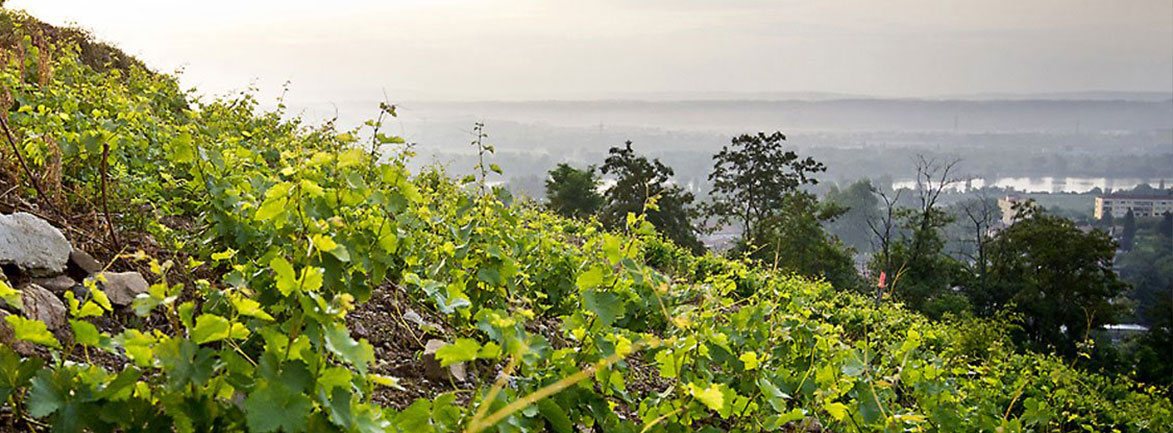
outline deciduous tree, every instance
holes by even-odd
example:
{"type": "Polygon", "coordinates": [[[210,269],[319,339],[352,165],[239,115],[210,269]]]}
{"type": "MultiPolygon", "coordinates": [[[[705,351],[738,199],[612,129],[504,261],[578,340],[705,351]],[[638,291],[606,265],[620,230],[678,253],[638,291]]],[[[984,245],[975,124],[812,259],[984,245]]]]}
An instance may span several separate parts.
{"type": "Polygon", "coordinates": [[[969,295],[980,313],[990,314],[1008,308],[1015,308],[1026,318],[1023,327],[1026,345],[1042,350],[1053,349],[1062,354],[1072,355],[1076,353],[1077,343],[1086,339],[1088,332],[1105,324],[1115,323],[1119,308],[1111,303],[1127,286],[1117,279],[1113,266],[1116,244],[1107,233],[1099,230],[1084,233],[1071,220],[1048,214],[1035,205],[1021,206],[1015,223],[998,234],[990,245],[987,286],[984,290],[972,290],[969,295]]]}
{"type": "Polygon", "coordinates": [[[561,215],[574,218],[586,218],[597,213],[604,203],[603,196],[598,192],[599,178],[593,165],[583,170],[577,169],[565,163],[559,163],[555,169],[549,171],[549,176],[545,182],[546,195],[548,208],[561,215]]]}
{"type": "Polygon", "coordinates": [[[818,183],[811,175],[827,170],[824,165],[809,157],[802,159],[793,151],[784,150],[782,146],[785,136],[780,132],[768,134],[761,132],[755,134],[744,134],[732,139],[731,143],[714,156],[714,166],[708,177],[713,185],[710,193],[712,201],[706,212],[721,224],[735,223],[740,225],[747,243],[752,244],[752,236],[757,233],[756,226],[785,207],[785,201],[803,185],[818,183]]]}
{"type": "Polygon", "coordinates": [[[641,214],[646,212],[648,221],[654,225],[659,232],[676,243],[695,252],[700,252],[705,249],[697,238],[697,232],[692,222],[696,212],[692,207],[695,196],[672,182],[673,170],[657,159],[651,160],[634,152],[631,141],[627,141],[624,147],[612,147],[601,170],[604,175],[613,176],[616,183],[604,192],[605,203],[600,216],[601,223],[612,229],[624,227],[628,213],[641,214]],[[654,206],[648,208],[649,198],[656,198],[654,206]]]}

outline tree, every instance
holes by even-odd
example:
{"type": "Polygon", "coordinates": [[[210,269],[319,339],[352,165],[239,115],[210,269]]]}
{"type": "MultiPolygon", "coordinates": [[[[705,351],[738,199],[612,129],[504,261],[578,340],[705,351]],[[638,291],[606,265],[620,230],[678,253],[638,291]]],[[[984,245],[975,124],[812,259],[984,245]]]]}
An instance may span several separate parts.
{"type": "Polygon", "coordinates": [[[846,289],[858,286],[860,281],[854,267],[850,251],[838,240],[827,234],[821,225],[843,214],[846,208],[819,202],[813,194],[801,190],[801,186],[817,184],[817,180],[812,175],[826,170],[825,166],[811,158],[802,159],[793,151],[786,151],[781,147],[785,137],[780,131],[770,134],[744,134],[732,139],[731,143],[714,156],[714,167],[708,178],[713,184],[711,193],[712,201],[705,212],[719,224],[739,224],[743,234],[735,251],[781,270],[826,279],[836,287],[846,289]]]}
{"type": "Polygon", "coordinates": [[[565,163],[560,163],[554,169],[549,171],[549,176],[545,182],[547,207],[559,215],[575,218],[587,218],[597,213],[604,203],[602,195],[598,192],[599,178],[596,172],[596,167],[590,166],[584,170],[577,169],[565,163]]]}
{"type": "Polygon", "coordinates": [[[844,213],[834,220],[826,224],[828,232],[838,238],[846,245],[858,251],[869,251],[873,248],[872,239],[873,233],[868,230],[868,222],[880,218],[879,200],[873,192],[873,187],[869,180],[864,179],[853,183],[841,189],[833,185],[824,198],[824,202],[846,209],[844,213]]]}
{"type": "Polygon", "coordinates": [[[1131,250],[1134,244],[1137,230],[1136,219],[1135,215],[1132,209],[1130,207],[1124,216],[1122,223],[1121,239],[1120,244],[1122,250],[1127,251],[1131,250]]]}
{"type": "Polygon", "coordinates": [[[796,193],[783,202],[784,208],[759,223],[754,229],[758,231],[753,237],[761,246],[750,250],[750,256],[775,269],[807,276],[825,279],[839,290],[852,290],[862,286],[862,281],[855,269],[851,250],[823,229],[822,222],[831,220],[843,212],[844,208],[824,203],[819,203],[813,195],[805,193],[796,193]]]}
{"type": "Polygon", "coordinates": [[[961,254],[969,265],[970,285],[980,289],[986,287],[988,246],[992,239],[991,234],[991,228],[1001,219],[1001,213],[996,200],[992,198],[983,190],[976,198],[957,204],[958,213],[963,216],[962,223],[967,232],[967,243],[972,243],[972,248],[968,248],[961,254]]]}
{"type": "Polygon", "coordinates": [[[1105,212],[1102,217],[1100,223],[1109,233],[1113,233],[1115,224],[1114,215],[1110,212],[1105,212]]]}
{"type": "Polygon", "coordinates": [[[1158,226],[1158,234],[1163,237],[1169,239],[1173,239],[1173,213],[1167,211],[1163,213],[1162,219],[1158,226]]]}
{"type": "Polygon", "coordinates": [[[785,207],[785,203],[802,185],[818,183],[810,174],[826,171],[825,166],[811,158],[800,159],[794,151],[786,151],[781,147],[785,137],[780,131],[769,135],[759,131],[756,135],[744,134],[732,139],[731,143],[714,156],[714,167],[708,178],[713,184],[711,192],[712,202],[707,208],[707,213],[721,224],[737,223],[741,226],[746,243],[751,244],[758,224],[785,207]]]}
{"type": "Polygon", "coordinates": [[[1144,382],[1164,387],[1167,392],[1173,392],[1173,363],[1169,362],[1170,349],[1173,345],[1173,283],[1169,283],[1163,290],[1163,295],[1155,300],[1152,306],[1152,312],[1149,331],[1138,339],[1133,357],[1136,374],[1136,378],[1144,382]]]}
{"type": "Polygon", "coordinates": [[[600,214],[600,221],[608,228],[615,229],[624,227],[628,213],[642,214],[646,211],[647,219],[663,235],[677,244],[698,253],[704,250],[691,221],[697,212],[691,207],[695,196],[671,182],[674,171],[656,159],[650,160],[634,152],[631,141],[627,141],[624,147],[612,147],[601,170],[604,175],[614,176],[615,184],[604,193],[605,203],[600,214]],[[652,197],[657,199],[654,207],[646,207],[652,197]]]}
{"type": "Polygon", "coordinates": [[[1042,209],[1032,204],[1019,206],[1015,223],[999,233],[989,245],[988,281],[984,289],[966,288],[979,314],[990,315],[1007,308],[1013,308],[1025,317],[1023,341],[1030,347],[1042,350],[1051,349],[1069,356],[1075,355],[1078,342],[1086,340],[1089,331],[1115,322],[1119,307],[1111,303],[1127,286],[1118,279],[1113,267],[1116,244],[1107,233],[1097,230],[1084,233],[1070,220],[1045,213],[1042,209]]]}
{"type": "Polygon", "coordinates": [[[968,308],[963,296],[951,290],[961,274],[961,264],[944,253],[945,241],[942,229],[952,221],[952,216],[937,204],[945,191],[959,181],[951,175],[958,161],[941,162],[921,156],[916,163],[915,207],[902,207],[898,205],[902,191],[897,191],[892,195],[880,190],[874,190],[884,204],[880,218],[867,224],[877,238],[878,250],[869,266],[876,275],[883,273],[888,279],[887,289],[880,289],[877,285],[876,298],[881,300],[885,290],[894,298],[902,301],[912,308],[934,316],[949,312],[960,312],[968,308]]]}

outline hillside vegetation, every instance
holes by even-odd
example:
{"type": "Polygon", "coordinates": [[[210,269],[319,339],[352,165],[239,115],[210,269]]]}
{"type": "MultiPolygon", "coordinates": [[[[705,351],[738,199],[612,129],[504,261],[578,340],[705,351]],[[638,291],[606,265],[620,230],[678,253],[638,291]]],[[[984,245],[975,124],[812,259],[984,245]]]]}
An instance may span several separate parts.
{"type": "Polygon", "coordinates": [[[409,148],[371,123],[359,132],[286,120],[284,112],[262,112],[250,95],[202,101],[181,90],[173,77],[152,73],[132,62],[116,68],[83,61],[75,41],[49,38],[29,17],[3,10],[0,25],[8,34],[0,60],[0,99],[13,142],[1,141],[0,210],[35,212],[114,270],[141,270],[153,284],[127,308],[113,307],[96,282],[64,295],[69,325],[57,330],[21,317],[18,274],[0,282],[0,296],[13,339],[36,346],[17,354],[18,344],[0,346],[0,429],[70,431],[426,432],[431,431],[569,432],[794,431],[1092,431],[1173,431],[1173,406],[1167,398],[1135,383],[1077,371],[1053,356],[1016,353],[1007,340],[1007,322],[971,320],[941,323],[831,287],[710,255],[695,256],[659,238],[642,216],[629,214],[625,231],[605,232],[598,224],[558,218],[486,185],[495,176],[490,147],[477,140],[485,160],[473,178],[451,179],[438,170],[408,173],[409,148]],[[442,369],[463,364],[467,377],[427,378],[423,349],[428,338],[448,342],[433,354],[442,369]]]}

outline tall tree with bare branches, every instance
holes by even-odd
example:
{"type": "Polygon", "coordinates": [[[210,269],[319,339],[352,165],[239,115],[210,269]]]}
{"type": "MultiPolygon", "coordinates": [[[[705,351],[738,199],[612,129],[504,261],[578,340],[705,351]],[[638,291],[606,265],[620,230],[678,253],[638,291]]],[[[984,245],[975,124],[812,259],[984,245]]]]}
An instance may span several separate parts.
{"type": "Polygon", "coordinates": [[[877,288],[877,300],[887,295],[904,302],[913,308],[934,315],[948,311],[968,309],[964,297],[950,290],[960,271],[960,263],[942,253],[945,243],[942,228],[952,221],[952,216],[939,204],[942,195],[960,181],[954,173],[958,160],[942,161],[917,156],[915,189],[911,190],[913,206],[904,207],[899,204],[901,191],[890,196],[886,193],[878,194],[885,207],[878,221],[868,224],[877,237],[878,251],[870,266],[875,275],[884,274],[887,278],[886,289],[877,288]]]}

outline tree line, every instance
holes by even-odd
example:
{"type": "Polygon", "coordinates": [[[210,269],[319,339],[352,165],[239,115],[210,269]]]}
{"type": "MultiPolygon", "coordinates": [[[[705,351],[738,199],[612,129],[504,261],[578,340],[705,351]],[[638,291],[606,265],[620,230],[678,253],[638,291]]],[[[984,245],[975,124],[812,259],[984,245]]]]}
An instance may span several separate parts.
{"type": "MultiPolygon", "coordinates": [[[[628,214],[644,215],[664,237],[699,254],[707,250],[697,236],[721,230],[737,234],[725,256],[749,260],[770,269],[828,280],[836,289],[866,292],[878,302],[899,302],[936,320],[960,316],[1002,317],[1010,319],[1020,348],[1058,354],[1096,368],[1136,374],[1142,380],[1167,386],[1173,381],[1164,366],[1141,358],[1168,351],[1171,308],[1155,306],[1173,297],[1173,286],[1148,288],[1140,307],[1153,329],[1123,356],[1120,349],[1095,344],[1098,329],[1131,318],[1130,302],[1121,302],[1130,289],[1117,273],[1115,261],[1118,248],[1132,249],[1136,235],[1135,221],[1125,224],[1122,242],[1102,229],[1087,230],[1028,201],[1016,206],[1012,224],[1000,224],[1002,212],[993,198],[982,196],[950,206],[942,205],[942,197],[956,181],[957,162],[919,157],[916,162],[916,188],[886,191],[862,181],[842,189],[834,188],[821,200],[809,190],[828,167],[786,148],[783,132],[738,135],[714,155],[708,179],[712,187],[704,203],[672,180],[674,170],[657,159],[636,153],[631,142],[610,149],[603,165],[578,168],[562,162],[546,178],[546,206],[556,213],[576,219],[596,218],[605,228],[622,229],[628,214]],[[960,226],[967,246],[962,253],[947,250],[947,227],[960,226]],[[845,240],[829,233],[838,224],[866,228],[866,232],[845,240]],[[856,250],[873,250],[865,262],[855,263],[856,250]]],[[[1169,235],[1161,232],[1146,240],[1146,255],[1168,254],[1169,235]]]]}

